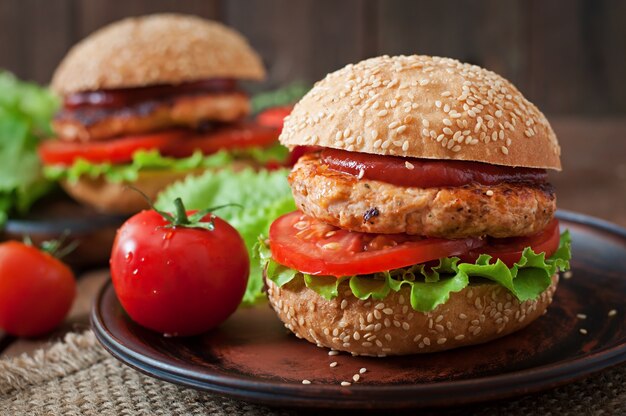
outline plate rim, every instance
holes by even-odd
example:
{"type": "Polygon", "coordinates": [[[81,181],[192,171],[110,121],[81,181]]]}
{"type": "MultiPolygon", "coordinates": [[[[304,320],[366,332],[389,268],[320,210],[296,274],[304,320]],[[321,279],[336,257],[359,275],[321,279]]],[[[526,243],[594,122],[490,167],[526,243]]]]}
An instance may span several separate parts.
{"type": "MultiPolygon", "coordinates": [[[[344,408],[391,408],[440,407],[485,402],[495,398],[504,399],[557,387],[580,379],[615,366],[626,361],[626,339],[620,344],[572,359],[512,372],[462,380],[447,380],[428,383],[381,385],[353,384],[349,389],[333,384],[313,384],[304,389],[298,384],[273,380],[261,380],[234,374],[224,375],[212,373],[201,373],[174,366],[144,355],[128,347],[108,332],[99,315],[103,297],[113,288],[110,278],[101,288],[92,307],[90,315],[91,326],[97,338],[107,351],[125,364],[145,374],[166,381],[204,391],[213,392],[264,404],[301,405],[306,402],[306,406],[344,408]],[[364,401],[362,397],[373,393],[383,396],[390,395],[388,399],[380,398],[376,402],[364,401]],[[346,389],[338,406],[336,395],[339,389],[346,389]],[[450,398],[452,391],[463,391],[464,395],[450,398]],[[408,397],[399,402],[394,394],[402,393],[408,397]]],[[[592,227],[626,238],[626,229],[608,221],[571,211],[557,210],[557,219],[592,227]]]]}

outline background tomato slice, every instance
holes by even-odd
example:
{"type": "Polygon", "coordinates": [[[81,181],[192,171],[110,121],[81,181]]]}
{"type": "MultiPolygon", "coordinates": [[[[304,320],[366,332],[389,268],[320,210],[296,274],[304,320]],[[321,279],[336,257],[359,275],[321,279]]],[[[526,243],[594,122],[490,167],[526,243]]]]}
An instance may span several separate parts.
{"type": "Polygon", "coordinates": [[[48,165],[56,164],[65,165],[71,165],[76,159],[81,158],[94,163],[103,163],[107,162],[117,164],[127,163],[131,161],[134,153],[139,150],[158,149],[163,156],[180,157],[186,157],[199,150],[206,154],[211,154],[223,149],[231,149],[251,147],[265,147],[274,144],[278,137],[278,132],[275,128],[265,127],[251,123],[226,127],[203,134],[199,134],[191,130],[177,129],[142,135],[136,135],[95,142],[66,142],[58,140],[50,140],[41,144],[38,150],[41,160],[48,165]]]}
{"type": "Polygon", "coordinates": [[[293,109],[293,105],[284,106],[272,107],[262,111],[256,117],[257,123],[263,126],[270,127],[280,130],[278,132],[282,131],[283,126],[284,122],[284,118],[288,116],[293,109]]]}
{"type": "Polygon", "coordinates": [[[42,143],[38,149],[39,155],[44,164],[53,165],[51,164],[71,165],[76,159],[81,158],[94,163],[126,163],[132,161],[132,156],[137,150],[161,149],[165,148],[170,144],[179,140],[190,133],[184,130],[169,130],[163,132],[141,135],[128,136],[105,141],[83,142],[69,142],[58,140],[49,140],[42,143]]]}
{"type": "Polygon", "coordinates": [[[527,237],[520,237],[497,239],[488,239],[485,246],[460,256],[462,261],[474,263],[480,254],[487,254],[495,258],[501,259],[508,267],[512,267],[521,257],[523,250],[527,247],[531,247],[535,253],[545,252],[547,258],[553,255],[559,247],[560,237],[559,223],[557,219],[553,219],[544,230],[535,235],[527,237]]]}
{"type": "Polygon", "coordinates": [[[338,276],[362,275],[405,267],[445,257],[459,255],[478,248],[483,244],[483,240],[471,238],[455,240],[450,240],[435,238],[424,238],[402,234],[392,234],[388,235],[353,232],[341,229],[319,221],[298,211],[294,211],[279,218],[271,225],[269,235],[272,257],[281,264],[305,273],[338,276]]]}

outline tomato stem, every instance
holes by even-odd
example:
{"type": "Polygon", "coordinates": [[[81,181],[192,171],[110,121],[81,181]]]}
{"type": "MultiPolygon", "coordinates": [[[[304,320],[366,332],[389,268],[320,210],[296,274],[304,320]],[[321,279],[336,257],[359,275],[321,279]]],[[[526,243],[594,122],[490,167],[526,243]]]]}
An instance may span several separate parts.
{"type": "Polygon", "coordinates": [[[190,223],[189,219],[186,212],[182,199],[178,196],[174,201],[174,205],[176,212],[175,221],[172,225],[176,226],[180,226],[189,225],[190,223]]]}

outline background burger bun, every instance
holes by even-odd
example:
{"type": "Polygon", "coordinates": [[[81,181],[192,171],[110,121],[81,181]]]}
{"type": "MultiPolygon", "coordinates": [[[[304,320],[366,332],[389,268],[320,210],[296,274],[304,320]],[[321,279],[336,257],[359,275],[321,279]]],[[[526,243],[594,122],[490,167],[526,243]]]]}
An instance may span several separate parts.
{"type": "Polygon", "coordinates": [[[133,214],[150,207],[142,195],[130,187],[131,186],[140,190],[152,200],[156,200],[158,193],[170,184],[183,178],[190,174],[200,174],[203,170],[194,171],[184,171],[160,170],[140,172],[137,180],[131,184],[123,182],[110,182],[102,177],[94,178],[84,175],[75,181],[61,181],[62,188],[72,197],[83,204],[90,206],[101,212],[112,214],[133,214]]]}
{"type": "Polygon", "coordinates": [[[541,316],[550,304],[558,282],[558,275],[554,275],[550,286],[534,301],[519,302],[502,285],[487,283],[473,284],[458,292],[452,293],[446,303],[427,313],[417,312],[409,305],[410,289],[405,285],[398,293],[392,291],[384,300],[360,300],[353,296],[346,281],[340,285],[338,297],[329,302],[314,291],[306,287],[302,278],[297,278],[280,288],[266,278],[270,304],[287,328],[296,335],[320,346],[348,352],[358,355],[383,356],[436,352],[464,346],[484,343],[519,330],[541,316]]]}
{"type": "Polygon", "coordinates": [[[174,84],[212,78],[226,78],[260,80],[266,75],[260,58],[241,34],[219,23],[191,16],[174,14],[156,14],[142,17],[128,18],[103,27],[86,38],[72,48],[54,73],[51,86],[59,94],[106,89],[137,87],[158,84],[174,84]]]}
{"type": "Polygon", "coordinates": [[[351,64],[325,77],[299,102],[286,120],[280,142],[291,148],[298,145],[313,145],[374,154],[436,159],[468,160],[508,166],[518,166],[561,170],[560,149],[555,135],[544,115],[507,80],[488,70],[447,58],[413,55],[414,56],[378,57],[351,64]]]}

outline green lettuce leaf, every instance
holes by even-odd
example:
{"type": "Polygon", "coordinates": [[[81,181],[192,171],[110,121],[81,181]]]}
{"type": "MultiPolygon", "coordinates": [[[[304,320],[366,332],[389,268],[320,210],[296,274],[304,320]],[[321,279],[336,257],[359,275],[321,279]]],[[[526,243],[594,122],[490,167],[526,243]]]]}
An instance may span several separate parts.
{"type": "Polygon", "coordinates": [[[156,150],[140,150],[134,153],[132,162],[125,164],[99,163],[93,163],[83,159],[78,159],[70,166],[55,165],[45,166],[44,173],[47,178],[53,180],[68,180],[72,182],[78,181],[80,177],[85,176],[96,178],[102,176],[108,181],[113,183],[130,182],[137,180],[140,171],[157,170],[186,171],[196,169],[219,168],[227,167],[235,161],[244,159],[254,161],[260,164],[265,164],[270,161],[284,162],[288,155],[288,149],[278,143],[268,148],[256,148],[240,149],[229,151],[224,150],[207,156],[198,151],[186,158],[175,158],[163,156],[156,150]]]}
{"type": "Polygon", "coordinates": [[[37,154],[37,147],[41,136],[50,134],[50,121],[58,105],[56,98],[48,91],[33,84],[22,82],[9,73],[0,71],[0,140],[0,226],[5,222],[11,212],[22,214],[26,212],[32,203],[44,194],[51,188],[52,184],[44,178],[41,172],[41,164],[37,154]]]}
{"type": "MultiPolygon", "coordinates": [[[[288,169],[255,172],[251,168],[235,172],[230,169],[224,169],[219,171],[209,171],[199,176],[187,178],[170,186],[161,192],[155,204],[157,208],[164,210],[172,210],[174,198],[180,197],[188,209],[203,209],[209,207],[232,203],[240,204],[243,208],[232,206],[221,209],[216,214],[236,228],[241,235],[252,258],[259,235],[268,233],[270,224],[279,216],[295,210],[295,205],[287,179],[288,169]]],[[[261,266],[258,261],[251,261],[250,275],[243,303],[252,304],[264,298],[262,291],[263,283],[261,266]]],[[[282,284],[286,283],[290,274],[277,264],[271,270],[282,284]]],[[[270,259],[267,254],[263,259],[265,265],[270,259]]],[[[256,250],[256,256],[262,255],[256,250]]]]}
{"type": "Polygon", "coordinates": [[[341,277],[304,275],[294,270],[278,264],[272,258],[268,248],[261,239],[257,249],[261,267],[265,267],[267,278],[281,286],[299,276],[303,276],[306,285],[326,299],[332,299],[338,295],[339,287],[342,282],[348,280],[348,287],[357,298],[364,300],[370,298],[378,300],[384,299],[392,291],[398,292],[405,284],[411,287],[410,300],[412,308],[421,312],[431,311],[448,300],[451,293],[460,291],[469,285],[472,278],[488,279],[505,287],[521,302],[537,298],[551,283],[551,277],[554,273],[569,269],[569,261],[571,257],[571,237],[567,229],[561,236],[559,248],[549,259],[545,259],[545,253],[536,254],[529,246],[524,250],[520,259],[513,267],[509,268],[499,259],[492,264],[490,255],[482,255],[473,263],[459,263],[460,259],[456,257],[440,259],[438,265],[432,266],[418,265],[370,275],[341,277]]]}

